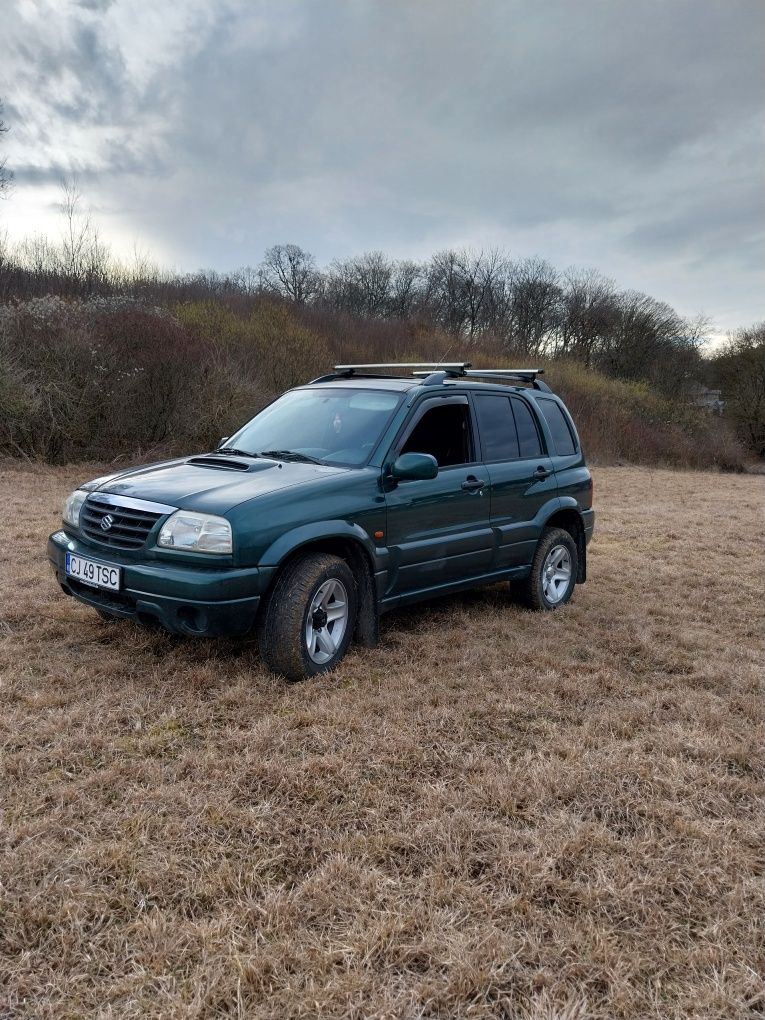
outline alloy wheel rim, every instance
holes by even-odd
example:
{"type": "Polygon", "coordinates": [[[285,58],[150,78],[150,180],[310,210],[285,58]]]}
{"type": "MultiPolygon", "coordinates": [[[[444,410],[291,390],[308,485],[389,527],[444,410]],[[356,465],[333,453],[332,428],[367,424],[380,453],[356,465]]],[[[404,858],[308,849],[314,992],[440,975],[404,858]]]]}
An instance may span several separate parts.
{"type": "Polygon", "coordinates": [[[543,593],[548,603],[554,605],[559,603],[564,597],[568,589],[572,574],[572,561],[570,551],[563,545],[555,545],[547,555],[542,568],[542,583],[543,593]]]}
{"type": "Polygon", "coordinates": [[[344,637],[348,622],[348,600],[346,588],[341,581],[335,578],[331,578],[321,584],[312,597],[306,617],[305,630],[305,639],[308,655],[313,662],[320,665],[326,664],[334,657],[344,637]]]}

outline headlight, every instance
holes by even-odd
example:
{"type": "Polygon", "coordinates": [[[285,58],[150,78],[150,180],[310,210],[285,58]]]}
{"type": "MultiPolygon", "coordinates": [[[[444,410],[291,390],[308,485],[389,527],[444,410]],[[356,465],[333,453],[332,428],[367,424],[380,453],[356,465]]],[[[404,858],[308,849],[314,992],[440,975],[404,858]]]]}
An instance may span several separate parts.
{"type": "Polygon", "coordinates": [[[82,505],[89,494],[87,490],[77,489],[70,494],[65,502],[63,510],[63,520],[68,524],[76,528],[79,524],[79,518],[82,505]]]}
{"type": "Polygon", "coordinates": [[[232,537],[231,526],[225,518],[201,513],[179,510],[174,513],[162,527],[157,542],[160,547],[211,553],[228,554],[232,553],[232,537]]]}

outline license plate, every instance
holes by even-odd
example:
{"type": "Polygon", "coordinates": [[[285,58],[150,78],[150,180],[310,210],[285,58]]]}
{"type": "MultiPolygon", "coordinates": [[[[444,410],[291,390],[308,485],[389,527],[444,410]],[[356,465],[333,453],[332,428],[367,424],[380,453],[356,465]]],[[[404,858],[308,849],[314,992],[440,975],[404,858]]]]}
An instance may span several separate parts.
{"type": "Polygon", "coordinates": [[[66,574],[87,585],[116,591],[120,589],[121,579],[121,568],[110,566],[67,552],[66,556],[65,569],[66,574]]]}

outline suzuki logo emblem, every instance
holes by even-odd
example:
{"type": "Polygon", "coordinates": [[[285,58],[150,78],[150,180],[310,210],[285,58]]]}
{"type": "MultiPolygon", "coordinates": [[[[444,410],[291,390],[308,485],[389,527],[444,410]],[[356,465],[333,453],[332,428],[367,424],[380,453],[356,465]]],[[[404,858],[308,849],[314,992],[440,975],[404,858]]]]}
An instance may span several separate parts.
{"type": "Polygon", "coordinates": [[[100,525],[101,529],[105,531],[110,530],[114,523],[114,519],[111,514],[106,514],[101,520],[100,525]]]}

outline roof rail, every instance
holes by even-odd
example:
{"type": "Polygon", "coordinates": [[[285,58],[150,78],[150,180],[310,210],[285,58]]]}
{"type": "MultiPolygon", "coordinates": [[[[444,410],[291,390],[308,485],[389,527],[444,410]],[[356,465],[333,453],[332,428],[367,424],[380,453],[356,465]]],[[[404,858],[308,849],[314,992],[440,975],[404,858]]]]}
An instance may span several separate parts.
{"type": "Polygon", "coordinates": [[[515,383],[521,382],[529,384],[534,389],[551,393],[550,387],[538,377],[544,373],[544,369],[479,369],[466,372],[466,376],[470,378],[483,379],[489,381],[515,383]]]}
{"type": "MultiPolygon", "coordinates": [[[[459,374],[469,377],[486,377],[490,378],[494,377],[498,378],[507,377],[520,378],[532,380],[538,376],[544,374],[545,369],[533,368],[512,369],[508,368],[471,369],[471,366],[466,364],[465,370],[459,374]]],[[[412,374],[416,376],[423,376],[429,373],[422,371],[414,371],[412,374]]],[[[450,366],[440,366],[448,371],[450,366]]]]}
{"type": "Polygon", "coordinates": [[[544,374],[545,369],[537,368],[523,368],[517,369],[513,368],[481,369],[470,370],[467,374],[471,376],[482,376],[495,377],[509,376],[533,379],[540,375],[544,374]]]}
{"type": "MultiPolygon", "coordinates": [[[[518,382],[530,383],[533,388],[550,392],[549,387],[538,378],[545,372],[542,368],[501,368],[473,369],[470,362],[422,362],[414,363],[392,362],[388,363],[343,364],[334,366],[334,372],[314,379],[312,383],[328,382],[338,378],[352,378],[361,370],[361,377],[372,378],[389,377],[391,373],[379,370],[410,369],[412,375],[420,380],[420,385],[432,386],[444,383],[447,379],[462,378],[486,379],[495,381],[518,382]]],[[[397,374],[392,378],[401,378],[397,374]]]]}
{"type": "MultiPolygon", "coordinates": [[[[375,363],[334,365],[335,372],[352,376],[358,370],[401,369],[418,369],[427,370],[427,374],[433,371],[442,370],[462,375],[471,367],[471,363],[463,362],[435,362],[399,363],[375,363]]],[[[411,374],[419,374],[415,372],[411,374]]]]}
{"type": "MultiPolygon", "coordinates": [[[[549,392],[550,388],[537,377],[544,374],[544,369],[534,368],[508,369],[504,368],[500,369],[473,369],[467,368],[462,372],[458,373],[461,378],[478,379],[485,379],[489,381],[504,382],[519,382],[530,383],[533,388],[549,392]]],[[[433,384],[436,380],[426,371],[414,371],[413,375],[423,377],[423,384],[433,384]]],[[[448,371],[442,374],[452,376],[456,374],[448,371]]]]}

